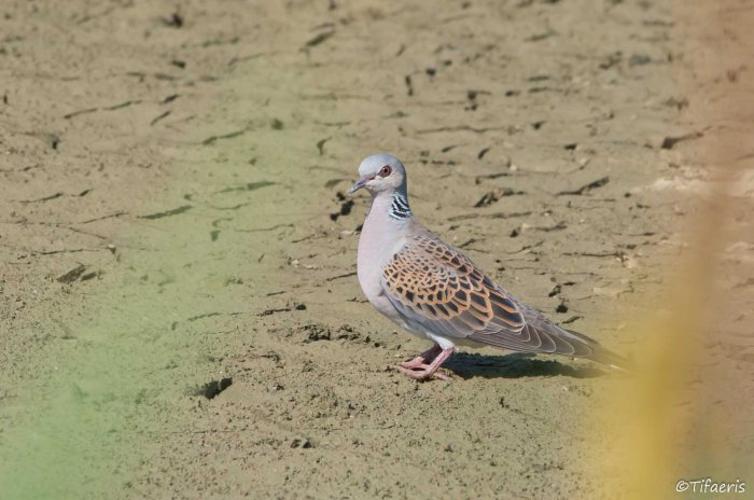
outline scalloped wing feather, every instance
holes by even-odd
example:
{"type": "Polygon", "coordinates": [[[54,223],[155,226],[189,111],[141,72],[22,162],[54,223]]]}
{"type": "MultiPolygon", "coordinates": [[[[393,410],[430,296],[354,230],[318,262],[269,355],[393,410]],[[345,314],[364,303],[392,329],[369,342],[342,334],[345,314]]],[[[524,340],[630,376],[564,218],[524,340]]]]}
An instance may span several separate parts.
{"type": "Polygon", "coordinates": [[[463,254],[436,239],[422,235],[414,238],[395,254],[383,271],[383,286],[389,299],[411,320],[420,322],[430,328],[434,327],[451,337],[464,338],[475,332],[481,333],[504,330],[514,335],[520,333],[524,326],[524,320],[516,304],[463,254]]]}
{"type": "Polygon", "coordinates": [[[429,331],[450,338],[465,339],[510,350],[559,354],[588,358],[608,364],[621,365],[623,360],[600,346],[597,342],[583,335],[568,331],[552,323],[538,311],[518,302],[506,291],[487,276],[459,250],[448,245],[429,232],[412,237],[383,269],[382,284],[386,296],[408,323],[418,324],[429,331]]]}

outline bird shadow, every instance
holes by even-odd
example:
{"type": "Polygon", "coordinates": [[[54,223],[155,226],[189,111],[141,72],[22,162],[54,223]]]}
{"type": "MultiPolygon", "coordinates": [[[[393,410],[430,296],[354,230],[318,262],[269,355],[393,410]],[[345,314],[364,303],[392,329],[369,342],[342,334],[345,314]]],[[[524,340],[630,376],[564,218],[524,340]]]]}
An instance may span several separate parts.
{"type": "Polygon", "coordinates": [[[570,366],[555,360],[549,360],[537,359],[533,353],[516,353],[505,355],[483,355],[476,353],[457,353],[442,366],[449,369],[456,375],[464,379],[476,377],[493,378],[512,378],[566,376],[574,378],[593,378],[605,375],[605,371],[589,366],[570,366]]]}

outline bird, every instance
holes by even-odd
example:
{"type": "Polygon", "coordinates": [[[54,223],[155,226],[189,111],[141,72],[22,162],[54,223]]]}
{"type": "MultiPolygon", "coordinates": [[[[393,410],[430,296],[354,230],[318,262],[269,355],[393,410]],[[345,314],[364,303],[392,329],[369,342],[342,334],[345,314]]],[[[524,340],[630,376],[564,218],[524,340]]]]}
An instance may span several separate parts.
{"type": "Polygon", "coordinates": [[[587,359],[619,369],[624,369],[628,361],[587,336],[557,325],[536,309],[521,302],[491,278],[460,250],[445,242],[419,222],[409,205],[406,168],[397,157],[385,152],[366,157],[358,167],[359,178],[347,192],[351,195],[364,188],[371,196],[371,204],[359,236],[357,259],[357,277],[363,293],[376,310],[410,333],[432,342],[432,347],[415,357],[399,364],[398,370],[409,377],[421,381],[432,379],[448,380],[448,376],[438,369],[460,346],[477,347],[489,346],[518,352],[556,354],[587,359]]]}

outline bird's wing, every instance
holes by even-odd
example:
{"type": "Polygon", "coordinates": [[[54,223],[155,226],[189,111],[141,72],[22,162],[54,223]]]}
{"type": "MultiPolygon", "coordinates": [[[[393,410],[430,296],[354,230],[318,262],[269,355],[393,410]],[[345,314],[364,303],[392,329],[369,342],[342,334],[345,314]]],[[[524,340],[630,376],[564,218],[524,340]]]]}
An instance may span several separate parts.
{"type": "Polygon", "coordinates": [[[432,332],[450,338],[466,338],[483,344],[520,351],[560,354],[583,357],[614,365],[607,354],[611,354],[592,339],[563,329],[548,320],[539,312],[518,302],[506,291],[495,283],[459,250],[448,245],[430,233],[412,237],[393,257],[383,270],[382,285],[388,299],[409,322],[417,323],[432,332]]]}
{"type": "Polygon", "coordinates": [[[512,341],[518,342],[525,325],[523,316],[514,302],[487,277],[463,254],[438,240],[423,235],[411,238],[384,268],[382,278],[383,287],[388,298],[404,315],[441,335],[458,338],[465,338],[477,333],[500,332],[512,341]]]}

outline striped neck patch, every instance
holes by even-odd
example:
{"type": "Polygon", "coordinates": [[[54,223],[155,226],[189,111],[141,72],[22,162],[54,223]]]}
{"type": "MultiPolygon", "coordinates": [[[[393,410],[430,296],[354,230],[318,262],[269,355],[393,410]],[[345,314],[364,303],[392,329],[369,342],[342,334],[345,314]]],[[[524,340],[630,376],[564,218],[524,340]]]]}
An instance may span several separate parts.
{"type": "Polygon", "coordinates": [[[391,218],[402,221],[412,216],[412,214],[406,195],[397,191],[393,195],[393,200],[389,212],[391,218]]]}

